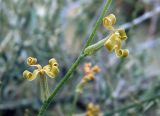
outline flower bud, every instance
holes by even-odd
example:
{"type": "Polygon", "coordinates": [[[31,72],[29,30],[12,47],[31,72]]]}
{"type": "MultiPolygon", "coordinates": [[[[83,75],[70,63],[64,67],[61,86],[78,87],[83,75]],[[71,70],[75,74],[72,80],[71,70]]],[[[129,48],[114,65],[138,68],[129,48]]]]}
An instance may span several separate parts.
{"type": "Polygon", "coordinates": [[[37,63],[37,59],[32,57],[28,57],[27,60],[27,64],[30,65],[35,65],[37,63]]]}
{"type": "Polygon", "coordinates": [[[124,49],[123,52],[122,58],[123,57],[128,57],[129,53],[129,50],[128,49],[124,49]]]}
{"type": "Polygon", "coordinates": [[[26,70],[23,72],[23,77],[30,81],[34,80],[37,76],[39,72],[38,70],[34,70],[34,72],[32,74],[30,71],[26,70]]]}
{"type": "Polygon", "coordinates": [[[111,14],[109,15],[103,19],[103,25],[107,28],[111,30],[113,30],[114,29],[112,25],[114,25],[116,22],[116,18],[114,14],[111,14]]]}
{"type": "Polygon", "coordinates": [[[126,33],[124,29],[118,29],[118,31],[120,35],[120,39],[122,40],[126,40],[127,38],[127,37],[126,33]]]}
{"type": "Polygon", "coordinates": [[[52,66],[57,66],[58,68],[58,64],[56,60],[56,59],[53,58],[49,60],[49,64],[52,66]]]}
{"type": "Polygon", "coordinates": [[[56,76],[59,72],[59,70],[57,66],[53,66],[53,68],[51,65],[47,65],[43,67],[43,69],[48,76],[52,78],[55,78],[56,76]]]}
{"type": "Polygon", "coordinates": [[[127,57],[129,55],[129,51],[126,49],[122,50],[124,49],[116,49],[115,52],[117,57],[127,57]]]}

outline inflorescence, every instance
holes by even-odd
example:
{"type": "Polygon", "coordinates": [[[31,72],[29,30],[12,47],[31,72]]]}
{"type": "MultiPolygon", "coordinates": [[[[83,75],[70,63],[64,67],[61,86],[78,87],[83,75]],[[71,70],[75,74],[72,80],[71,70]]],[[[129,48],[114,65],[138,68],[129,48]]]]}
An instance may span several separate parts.
{"type": "Polygon", "coordinates": [[[127,37],[126,33],[124,29],[116,29],[112,26],[116,23],[116,18],[114,14],[111,14],[107,16],[103,19],[103,23],[104,27],[105,27],[110,31],[111,31],[109,36],[107,40],[106,40],[104,44],[105,48],[107,48],[111,53],[114,49],[115,51],[115,53],[117,57],[126,57],[130,54],[129,53],[128,49],[122,49],[122,41],[124,41],[128,38],[127,37]]]}
{"type": "Polygon", "coordinates": [[[83,68],[84,70],[84,75],[79,84],[78,84],[76,88],[76,92],[80,93],[84,92],[83,91],[84,86],[88,83],[87,82],[91,81],[95,79],[95,74],[100,72],[100,70],[99,66],[96,65],[92,67],[91,68],[92,64],[90,63],[85,63],[83,68]]]}

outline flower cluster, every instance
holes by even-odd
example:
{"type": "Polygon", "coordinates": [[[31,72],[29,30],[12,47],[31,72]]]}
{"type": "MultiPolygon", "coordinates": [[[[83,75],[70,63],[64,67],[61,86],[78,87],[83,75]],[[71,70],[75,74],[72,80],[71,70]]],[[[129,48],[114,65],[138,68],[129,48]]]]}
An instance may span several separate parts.
{"type": "Polygon", "coordinates": [[[82,79],[78,85],[77,84],[76,92],[82,93],[83,89],[87,82],[95,79],[95,74],[99,72],[100,72],[100,68],[96,65],[92,67],[91,68],[92,64],[90,63],[85,63],[83,68],[84,72],[84,75],[82,79]]]}
{"type": "Polygon", "coordinates": [[[37,76],[44,76],[45,74],[52,78],[56,77],[56,76],[58,73],[59,72],[58,65],[57,61],[53,58],[49,60],[49,64],[43,67],[39,64],[37,64],[37,59],[32,57],[29,57],[27,60],[27,64],[30,66],[32,66],[36,68],[33,72],[27,71],[29,70],[25,70],[23,73],[23,76],[28,80],[30,81],[34,80],[37,76]]]}
{"type": "Polygon", "coordinates": [[[27,60],[27,64],[30,66],[35,67],[34,71],[32,72],[31,72],[27,70],[26,69],[23,73],[23,75],[27,80],[31,81],[35,79],[37,77],[39,77],[40,87],[41,98],[43,102],[48,99],[48,98],[50,94],[48,86],[48,84],[46,76],[53,78],[55,78],[59,71],[58,67],[58,63],[57,62],[54,58],[50,59],[48,65],[47,65],[43,67],[39,64],[37,63],[37,59],[32,57],[29,57],[27,60]]]}
{"type": "Polygon", "coordinates": [[[96,105],[92,103],[89,103],[87,106],[87,111],[85,115],[86,116],[101,116],[101,114],[100,110],[99,105],[96,105]]]}
{"type": "Polygon", "coordinates": [[[124,29],[116,29],[112,26],[116,23],[116,18],[114,14],[111,14],[107,16],[103,19],[103,23],[104,27],[105,27],[109,30],[111,31],[111,32],[108,39],[105,41],[104,45],[110,52],[114,50],[115,50],[115,53],[117,57],[126,57],[130,54],[129,53],[128,49],[124,49],[120,48],[122,47],[122,41],[126,40],[127,38],[127,37],[126,33],[124,29]]]}

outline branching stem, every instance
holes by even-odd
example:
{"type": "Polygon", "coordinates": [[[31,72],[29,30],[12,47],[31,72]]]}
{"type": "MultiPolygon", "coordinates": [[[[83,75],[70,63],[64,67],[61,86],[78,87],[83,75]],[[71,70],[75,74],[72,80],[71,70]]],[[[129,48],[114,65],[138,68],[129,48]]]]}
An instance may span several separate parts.
{"type": "Polygon", "coordinates": [[[107,0],[105,4],[101,14],[95,25],[91,34],[84,47],[81,53],[77,59],[71,66],[67,73],[66,74],[58,84],[49,97],[46,101],[43,102],[45,103],[43,103],[38,115],[39,116],[43,116],[44,114],[44,113],[49,105],[52,101],[55,96],[65,83],[70,77],[74,71],[75,71],[77,67],[83,59],[84,58],[88,55],[84,54],[84,49],[90,45],[96,33],[96,31],[98,28],[98,27],[102,21],[103,17],[104,17],[106,12],[110,5],[112,1],[113,0],[107,0]]]}

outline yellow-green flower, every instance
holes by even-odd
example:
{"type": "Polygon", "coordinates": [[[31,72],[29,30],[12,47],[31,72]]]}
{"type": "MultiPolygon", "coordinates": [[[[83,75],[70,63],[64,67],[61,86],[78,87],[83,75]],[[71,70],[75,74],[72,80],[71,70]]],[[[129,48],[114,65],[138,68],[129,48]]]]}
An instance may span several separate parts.
{"type": "Polygon", "coordinates": [[[109,15],[104,18],[103,19],[103,24],[106,28],[110,30],[114,30],[114,27],[113,26],[116,22],[116,18],[114,14],[111,14],[109,15]]]}
{"type": "Polygon", "coordinates": [[[31,72],[27,70],[26,69],[23,73],[23,75],[27,80],[31,81],[35,79],[36,77],[41,76],[47,75],[48,77],[55,78],[59,71],[58,66],[58,65],[57,61],[53,58],[49,60],[49,64],[43,67],[39,64],[37,64],[37,59],[32,57],[28,57],[30,58],[27,58],[27,64],[30,66],[32,66],[36,68],[33,72],[31,72]]]}
{"type": "Polygon", "coordinates": [[[107,40],[106,40],[104,44],[105,48],[109,49],[107,50],[111,52],[114,50],[117,57],[126,57],[130,54],[129,53],[128,49],[122,49],[122,41],[125,41],[127,39],[127,35],[126,34],[125,29],[116,29],[112,26],[116,23],[116,18],[114,14],[111,14],[109,15],[103,19],[103,23],[104,27],[105,27],[111,31],[109,36],[107,40]]]}
{"type": "Polygon", "coordinates": [[[48,64],[47,65],[43,67],[39,64],[37,64],[37,59],[32,57],[28,57],[27,59],[27,63],[30,67],[31,66],[36,68],[32,71],[34,72],[31,72],[27,70],[26,69],[23,73],[23,75],[27,80],[31,81],[35,79],[37,77],[41,78],[40,79],[39,83],[40,82],[41,97],[42,101],[43,101],[47,100],[50,94],[48,86],[48,84],[46,76],[47,76],[51,78],[55,78],[57,75],[59,71],[58,67],[58,63],[57,62],[54,58],[50,59],[48,64]]]}

